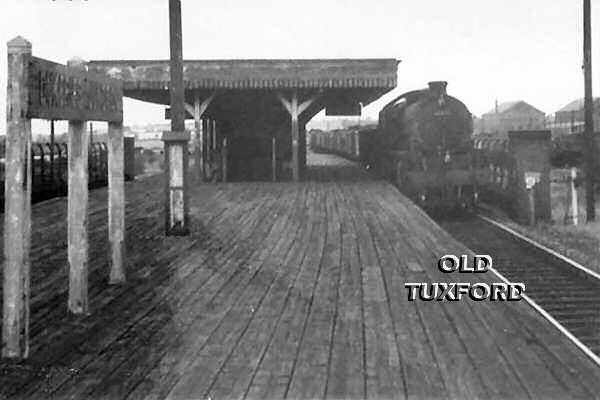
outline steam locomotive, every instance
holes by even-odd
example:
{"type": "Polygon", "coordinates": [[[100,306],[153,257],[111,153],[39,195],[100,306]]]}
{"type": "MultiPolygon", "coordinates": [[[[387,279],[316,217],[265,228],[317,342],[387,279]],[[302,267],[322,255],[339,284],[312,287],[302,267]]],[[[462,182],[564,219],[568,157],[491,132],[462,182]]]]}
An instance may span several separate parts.
{"type": "Polygon", "coordinates": [[[429,82],[429,88],[405,93],[391,101],[380,111],[378,125],[369,127],[355,127],[335,132],[317,132],[312,135],[311,143],[316,150],[332,151],[347,157],[357,159],[381,176],[394,182],[403,193],[425,209],[435,209],[459,206],[464,207],[475,207],[478,193],[477,187],[484,182],[486,170],[478,167],[471,139],[472,129],[472,115],[462,102],[446,93],[447,81],[429,82]],[[340,143],[352,142],[351,146],[340,147],[340,143]]]}

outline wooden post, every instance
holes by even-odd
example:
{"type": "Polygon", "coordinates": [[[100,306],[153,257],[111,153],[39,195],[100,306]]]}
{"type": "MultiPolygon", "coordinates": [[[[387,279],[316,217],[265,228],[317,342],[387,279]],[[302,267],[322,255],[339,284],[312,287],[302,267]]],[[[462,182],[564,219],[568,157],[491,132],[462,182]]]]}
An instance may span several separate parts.
{"type": "Polygon", "coordinates": [[[69,292],[68,307],[70,311],[76,314],[84,314],[88,312],[88,234],[87,230],[88,206],[88,132],[85,128],[85,121],[69,121],[68,144],[68,244],[69,280],[69,292]]]}
{"type": "Polygon", "coordinates": [[[276,172],[276,168],[277,164],[276,163],[276,139],[274,136],[272,139],[272,178],[273,182],[276,182],[277,178],[276,172]]]}
{"type": "Polygon", "coordinates": [[[305,175],[306,169],[307,142],[306,131],[306,127],[304,123],[299,124],[299,162],[298,160],[299,166],[299,179],[303,179],[305,175]]]}
{"type": "Polygon", "coordinates": [[[206,163],[210,165],[211,159],[212,139],[212,121],[211,119],[207,119],[206,123],[207,125],[207,129],[206,134],[207,138],[206,145],[206,154],[207,152],[206,163]]]}
{"type": "Polygon", "coordinates": [[[584,112],[585,128],[584,135],[585,139],[586,191],[586,207],[587,221],[595,221],[595,204],[594,181],[595,172],[594,161],[596,154],[594,135],[593,106],[592,87],[591,38],[591,0],[584,0],[584,66],[584,112]]]}
{"type": "Polygon", "coordinates": [[[291,119],[292,152],[292,161],[293,177],[294,181],[299,181],[299,138],[300,134],[299,123],[299,116],[317,99],[319,95],[315,95],[302,103],[303,104],[298,105],[298,99],[297,94],[295,91],[290,102],[280,93],[276,93],[279,99],[290,115],[291,119]]]}
{"type": "Polygon", "coordinates": [[[222,182],[227,182],[227,138],[223,138],[222,151],[222,182]]]}
{"type": "Polygon", "coordinates": [[[194,107],[186,105],[190,113],[194,114],[195,128],[195,136],[194,145],[195,162],[197,174],[196,174],[199,179],[204,180],[205,174],[205,168],[204,163],[206,159],[205,155],[206,131],[205,126],[206,121],[202,117],[203,115],[215,96],[216,92],[214,92],[201,103],[198,95],[195,96],[194,107]]]}
{"type": "Polygon", "coordinates": [[[170,54],[170,81],[169,85],[171,112],[171,131],[163,132],[163,140],[165,144],[166,183],[165,228],[166,235],[189,235],[189,210],[187,188],[187,171],[189,132],[185,132],[185,109],[182,44],[181,15],[181,5],[180,0],[169,0],[170,54]]]}
{"type": "Polygon", "coordinates": [[[201,108],[201,104],[200,99],[196,96],[194,103],[194,110],[195,132],[195,148],[194,152],[195,158],[195,162],[196,176],[202,181],[204,173],[203,162],[203,142],[202,137],[203,133],[202,131],[201,108]]]}
{"type": "Polygon", "coordinates": [[[54,163],[55,140],[55,131],[54,120],[51,120],[50,123],[50,170],[52,179],[52,183],[55,188],[58,187],[58,180],[56,179],[54,163]]]}
{"type": "Polygon", "coordinates": [[[291,101],[291,124],[292,146],[292,160],[293,176],[293,180],[297,182],[299,181],[299,151],[298,142],[299,138],[298,105],[298,101],[296,92],[294,92],[291,101]]]}
{"type": "Polygon", "coordinates": [[[24,143],[25,149],[24,153],[26,158],[25,179],[25,199],[22,223],[23,235],[23,270],[22,274],[23,296],[23,308],[24,312],[23,323],[23,337],[26,338],[24,345],[25,349],[24,356],[28,358],[29,352],[29,326],[30,304],[30,296],[31,266],[30,258],[31,242],[31,219],[32,189],[32,145],[31,120],[27,119],[25,125],[25,139],[24,143]]]}
{"type": "MultiPolygon", "coordinates": [[[[513,194],[516,217],[525,223],[529,223],[530,202],[529,189],[535,185],[535,206],[536,220],[551,221],[551,207],[550,172],[551,132],[543,131],[508,131],[509,145],[508,152],[514,160],[513,168],[516,180],[511,188],[513,194]]],[[[498,187],[499,190],[507,190],[507,188],[498,187]]],[[[507,167],[505,162],[501,168],[507,167]]]]}
{"type": "Polygon", "coordinates": [[[165,144],[165,156],[166,160],[165,165],[167,166],[166,175],[167,196],[165,230],[167,236],[183,236],[189,234],[189,218],[187,193],[187,171],[188,153],[187,144],[189,140],[189,132],[181,132],[165,131],[163,134],[163,140],[165,144]]]}
{"type": "Polygon", "coordinates": [[[216,120],[212,120],[213,129],[212,130],[212,136],[213,134],[212,141],[212,149],[215,150],[217,149],[217,137],[216,124],[216,120]]]}
{"type": "MultiPolygon", "coordinates": [[[[88,213],[88,156],[89,136],[85,121],[69,121],[68,136],[68,248],[69,276],[69,292],[68,307],[70,311],[76,314],[87,314],[89,310],[88,299],[88,233],[87,229],[88,213]]],[[[77,57],[66,62],[69,67],[82,70],[85,68],[85,62],[77,57]]]]}
{"type": "Polygon", "coordinates": [[[29,357],[29,314],[30,268],[29,254],[31,237],[31,210],[30,206],[31,194],[31,124],[27,117],[28,97],[27,81],[29,72],[28,67],[31,54],[31,44],[20,36],[7,43],[8,51],[7,63],[8,67],[7,104],[7,127],[5,165],[4,262],[2,352],[2,357],[20,359],[29,357]]]}
{"type": "Polygon", "coordinates": [[[529,202],[529,221],[530,225],[534,225],[535,223],[536,218],[535,211],[535,190],[536,184],[532,187],[527,189],[529,202]]]}
{"type": "Polygon", "coordinates": [[[205,138],[206,136],[205,148],[205,152],[206,156],[205,161],[205,180],[209,180],[213,171],[212,170],[212,153],[211,155],[212,149],[212,123],[211,119],[206,119],[206,131],[205,138]]]}
{"type": "Polygon", "coordinates": [[[201,119],[202,131],[202,146],[201,151],[202,149],[203,165],[203,173],[202,178],[205,182],[207,178],[207,172],[208,166],[207,168],[208,156],[208,150],[207,146],[208,142],[207,129],[208,131],[208,123],[207,119],[201,119]]]}
{"type": "Polygon", "coordinates": [[[122,283],[126,280],[124,268],[125,242],[125,215],[124,166],[124,139],[122,127],[122,123],[108,123],[108,226],[110,249],[109,261],[110,265],[109,280],[110,284],[122,283]]]}
{"type": "Polygon", "coordinates": [[[571,199],[572,217],[574,225],[578,225],[578,196],[577,189],[575,185],[575,180],[577,176],[576,168],[572,167],[571,170],[570,188],[571,190],[571,199]]]}
{"type": "Polygon", "coordinates": [[[211,154],[211,158],[210,160],[211,164],[211,168],[210,170],[213,175],[212,179],[216,183],[218,178],[216,174],[217,174],[219,166],[218,164],[217,149],[217,140],[216,123],[216,119],[211,121],[212,126],[211,135],[212,133],[211,144],[211,148],[210,150],[211,154]]]}

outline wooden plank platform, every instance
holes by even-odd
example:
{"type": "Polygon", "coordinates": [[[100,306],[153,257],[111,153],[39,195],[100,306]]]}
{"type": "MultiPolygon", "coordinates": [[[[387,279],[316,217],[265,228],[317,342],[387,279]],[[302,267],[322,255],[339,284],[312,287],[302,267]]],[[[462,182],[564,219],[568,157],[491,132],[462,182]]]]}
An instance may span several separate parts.
{"type": "Polygon", "coordinates": [[[236,183],[195,186],[191,196],[192,234],[188,237],[164,237],[162,176],[127,184],[127,226],[128,282],[121,286],[108,286],[107,199],[105,188],[90,193],[90,315],[77,317],[67,314],[66,199],[55,199],[33,207],[31,360],[21,363],[0,362],[0,398],[67,399],[126,399],[405,398],[600,398],[599,369],[523,302],[408,302],[405,282],[497,281],[492,275],[442,274],[437,268],[437,258],[446,254],[467,254],[464,248],[388,184],[371,179],[365,171],[334,156],[309,154],[310,178],[304,183],[236,183]]]}

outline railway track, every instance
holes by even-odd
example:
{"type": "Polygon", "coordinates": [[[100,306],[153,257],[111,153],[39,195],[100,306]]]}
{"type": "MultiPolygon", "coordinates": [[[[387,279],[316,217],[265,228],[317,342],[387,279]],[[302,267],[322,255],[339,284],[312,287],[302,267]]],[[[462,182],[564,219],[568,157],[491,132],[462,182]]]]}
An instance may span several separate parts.
{"type": "Polygon", "coordinates": [[[495,221],[483,216],[473,215],[460,220],[439,219],[435,222],[477,254],[488,254],[493,258],[493,268],[510,282],[523,282],[526,288],[525,293],[531,305],[600,365],[600,276],[553,251],[526,238],[495,221]]]}

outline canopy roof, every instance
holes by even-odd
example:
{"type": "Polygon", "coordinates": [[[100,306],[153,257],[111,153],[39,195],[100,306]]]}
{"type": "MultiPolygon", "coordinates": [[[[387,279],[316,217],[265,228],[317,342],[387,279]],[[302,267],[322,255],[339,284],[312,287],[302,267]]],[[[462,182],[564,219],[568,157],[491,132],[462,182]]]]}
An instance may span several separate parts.
{"type": "MultiPolygon", "coordinates": [[[[188,60],[184,61],[184,82],[186,91],[245,90],[283,90],[298,89],[303,92],[314,91],[341,91],[353,90],[353,100],[367,104],[396,87],[398,61],[394,59],[313,59],[291,60],[188,60]]],[[[96,60],[88,62],[88,68],[94,71],[107,73],[123,80],[125,95],[136,99],[164,104],[168,104],[169,60],[96,60]]]]}
{"type": "MultiPolygon", "coordinates": [[[[327,88],[394,88],[397,82],[396,75],[398,61],[393,59],[346,59],[314,60],[307,59],[303,60],[192,60],[184,61],[184,77],[186,89],[211,89],[224,88],[228,89],[327,88]]],[[[87,64],[91,69],[100,70],[117,75],[124,80],[125,89],[162,88],[169,83],[169,60],[106,60],[104,61],[92,61],[87,64]]]]}

